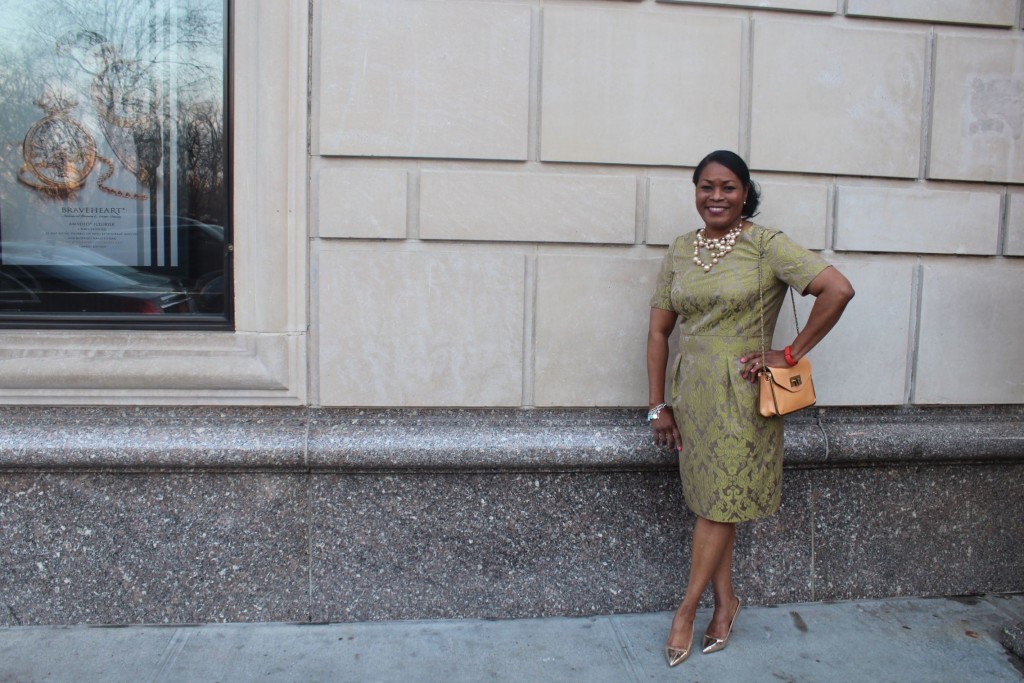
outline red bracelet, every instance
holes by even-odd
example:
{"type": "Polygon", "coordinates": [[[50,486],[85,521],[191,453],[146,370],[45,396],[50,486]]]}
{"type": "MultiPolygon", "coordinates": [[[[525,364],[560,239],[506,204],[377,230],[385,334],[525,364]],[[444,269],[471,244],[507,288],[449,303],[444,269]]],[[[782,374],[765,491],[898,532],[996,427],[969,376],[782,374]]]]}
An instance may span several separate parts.
{"type": "Polygon", "coordinates": [[[797,361],[792,358],[791,351],[791,346],[786,346],[784,350],[784,354],[786,362],[791,367],[797,366],[797,361]]]}

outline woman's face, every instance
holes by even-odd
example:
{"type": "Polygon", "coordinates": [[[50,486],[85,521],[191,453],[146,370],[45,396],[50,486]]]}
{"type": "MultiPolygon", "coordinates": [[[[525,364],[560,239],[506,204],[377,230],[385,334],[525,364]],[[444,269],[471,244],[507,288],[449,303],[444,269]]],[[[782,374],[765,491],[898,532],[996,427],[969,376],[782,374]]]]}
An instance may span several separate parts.
{"type": "Polygon", "coordinates": [[[714,231],[724,231],[734,227],[741,221],[742,209],[747,196],[747,190],[736,175],[726,167],[716,162],[711,162],[703,169],[695,189],[695,198],[696,208],[708,229],[714,231]]]}

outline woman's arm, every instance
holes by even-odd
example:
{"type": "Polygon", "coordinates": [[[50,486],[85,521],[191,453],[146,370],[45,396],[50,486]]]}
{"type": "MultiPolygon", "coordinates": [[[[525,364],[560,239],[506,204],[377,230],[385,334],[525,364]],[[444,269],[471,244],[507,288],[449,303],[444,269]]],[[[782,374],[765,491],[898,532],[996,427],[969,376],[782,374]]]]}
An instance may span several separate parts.
{"type": "MultiPolygon", "coordinates": [[[[649,409],[665,402],[665,378],[669,354],[669,345],[668,341],[677,320],[677,314],[671,311],[651,307],[647,347],[647,368],[649,384],[649,409]]],[[[651,424],[654,435],[655,444],[673,445],[678,452],[682,449],[681,439],[674,418],[671,407],[666,407],[651,424]]]]}
{"type": "MultiPolygon", "coordinates": [[[[846,306],[855,294],[852,284],[835,268],[830,266],[817,275],[803,292],[815,296],[815,301],[806,324],[791,345],[791,358],[798,360],[805,355],[820,342],[839,320],[846,306]]],[[[750,382],[756,381],[758,371],[762,366],[760,352],[755,352],[739,360],[747,364],[740,374],[750,382]]],[[[784,367],[788,365],[783,351],[770,350],[765,354],[764,365],[770,367],[784,367]]]]}
{"type": "Polygon", "coordinates": [[[852,284],[834,267],[829,267],[813,279],[806,289],[804,294],[810,294],[816,297],[814,304],[806,325],[791,345],[791,355],[794,360],[799,360],[823,339],[839,320],[846,306],[855,294],[852,284]]]}

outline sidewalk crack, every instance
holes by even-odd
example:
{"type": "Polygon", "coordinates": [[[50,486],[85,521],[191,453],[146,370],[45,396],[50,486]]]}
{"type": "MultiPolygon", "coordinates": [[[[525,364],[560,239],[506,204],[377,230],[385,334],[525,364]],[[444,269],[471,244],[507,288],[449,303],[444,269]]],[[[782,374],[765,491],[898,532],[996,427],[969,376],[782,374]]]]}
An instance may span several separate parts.
{"type": "Polygon", "coordinates": [[[643,669],[632,655],[632,648],[627,635],[622,630],[615,616],[606,617],[610,624],[613,632],[618,643],[620,659],[630,674],[630,680],[639,683],[647,678],[643,669]]]}
{"type": "Polygon", "coordinates": [[[171,667],[184,649],[195,628],[176,628],[174,634],[167,646],[161,654],[154,673],[149,683],[159,683],[163,681],[170,681],[175,680],[171,672],[171,667]]]}

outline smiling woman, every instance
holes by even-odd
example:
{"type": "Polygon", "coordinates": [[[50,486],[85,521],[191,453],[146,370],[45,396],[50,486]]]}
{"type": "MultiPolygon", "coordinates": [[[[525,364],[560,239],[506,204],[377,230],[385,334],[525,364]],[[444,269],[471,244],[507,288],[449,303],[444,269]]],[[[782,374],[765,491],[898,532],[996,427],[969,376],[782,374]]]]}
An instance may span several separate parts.
{"type": "Polygon", "coordinates": [[[41,0],[31,3],[6,3],[1,18],[0,63],[18,67],[0,70],[0,138],[22,142],[0,148],[0,312],[0,327],[80,327],[84,326],[229,328],[230,312],[224,284],[229,281],[230,188],[226,97],[226,0],[162,0],[146,3],[111,3],[80,0],[41,0]]]}
{"type": "Polygon", "coordinates": [[[854,292],[847,279],[819,256],[798,246],[782,232],[751,222],[761,199],[744,160],[730,151],[715,151],[703,159],[693,173],[696,209],[705,226],[676,240],[665,258],[651,304],[647,349],[650,413],[654,442],[671,447],[677,453],[685,501],[697,517],[694,530],[690,574],[685,596],[676,612],[664,652],[670,667],[683,662],[691,652],[697,604],[709,581],[714,587],[715,611],[700,646],[705,654],[724,649],[741,604],[732,587],[732,562],[736,523],[775,514],[781,499],[783,419],[767,419],[758,412],[757,376],[764,367],[794,366],[834,326],[854,292]],[[761,351],[761,333],[770,340],[785,293],[790,287],[817,298],[805,328],[785,350],[761,351]],[[673,365],[671,398],[665,401],[668,338],[679,323],[679,352],[673,365]]]}

